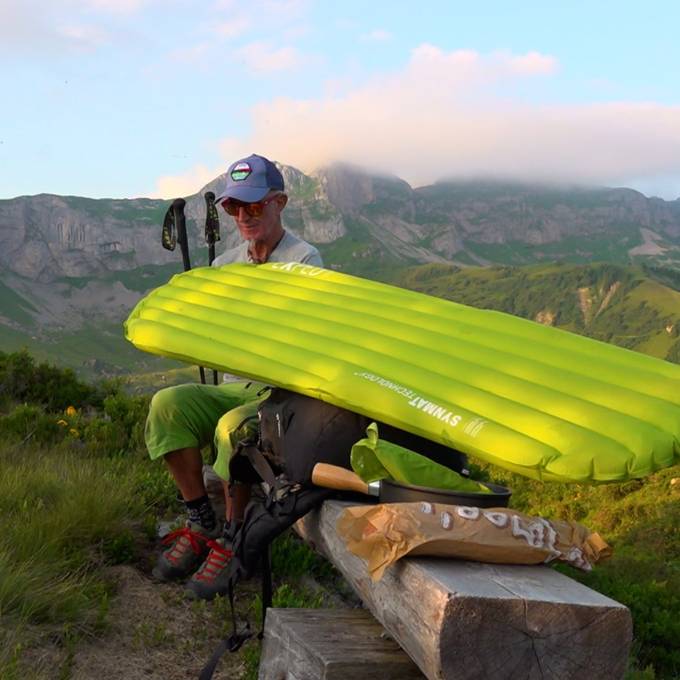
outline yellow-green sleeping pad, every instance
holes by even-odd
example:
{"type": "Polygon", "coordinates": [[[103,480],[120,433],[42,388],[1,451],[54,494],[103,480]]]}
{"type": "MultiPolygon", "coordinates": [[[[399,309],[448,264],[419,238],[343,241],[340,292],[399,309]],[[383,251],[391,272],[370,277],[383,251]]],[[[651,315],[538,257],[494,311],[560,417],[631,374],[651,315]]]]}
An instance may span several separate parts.
{"type": "Polygon", "coordinates": [[[127,338],[144,351],[245,376],[300,392],[380,420],[535,479],[583,482],[619,481],[643,476],[673,463],[680,454],[680,366],[503,313],[481,310],[333,271],[292,263],[272,263],[263,265],[232,264],[219,268],[200,268],[176,276],[140,301],[125,324],[127,338]]]}

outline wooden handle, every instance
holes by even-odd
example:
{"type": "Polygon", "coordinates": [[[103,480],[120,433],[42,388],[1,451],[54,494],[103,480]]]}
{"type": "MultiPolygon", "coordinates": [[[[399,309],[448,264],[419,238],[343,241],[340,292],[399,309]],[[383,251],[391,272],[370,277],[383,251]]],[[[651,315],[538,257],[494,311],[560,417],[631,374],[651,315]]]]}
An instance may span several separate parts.
{"type": "Polygon", "coordinates": [[[369,495],[369,490],[368,486],[356,473],[341,467],[329,464],[321,463],[316,463],[312,472],[312,482],[318,486],[339,490],[353,491],[369,495]]]}

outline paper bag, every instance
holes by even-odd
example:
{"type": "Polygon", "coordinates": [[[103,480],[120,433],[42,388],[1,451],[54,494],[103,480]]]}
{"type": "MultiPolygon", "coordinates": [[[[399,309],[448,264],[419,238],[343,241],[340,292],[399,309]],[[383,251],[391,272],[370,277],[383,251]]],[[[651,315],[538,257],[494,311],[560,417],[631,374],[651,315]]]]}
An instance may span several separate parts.
{"type": "Polygon", "coordinates": [[[595,563],[611,555],[611,549],[599,535],[576,523],[535,517],[505,508],[483,508],[416,502],[348,507],[338,521],[338,530],[351,552],[367,560],[369,573],[374,581],[381,578],[386,568],[405,555],[444,556],[483,562],[511,564],[540,564],[558,560],[589,571],[595,563]]]}

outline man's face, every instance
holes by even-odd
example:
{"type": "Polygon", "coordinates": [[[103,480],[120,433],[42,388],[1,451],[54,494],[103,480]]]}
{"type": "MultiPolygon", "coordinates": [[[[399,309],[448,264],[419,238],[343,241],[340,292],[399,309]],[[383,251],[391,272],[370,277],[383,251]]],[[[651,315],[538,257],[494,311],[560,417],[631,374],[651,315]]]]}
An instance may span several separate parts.
{"type": "Polygon", "coordinates": [[[228,214],[232,215],[241,235],[244,240],[253,241],[267,242],[278,229],[280,224],[280,214],[287,202],[287,196],[281,192],[272,191],[259,202],[252,204],[248,204],[230,199],[221,203],[228,214]]]}

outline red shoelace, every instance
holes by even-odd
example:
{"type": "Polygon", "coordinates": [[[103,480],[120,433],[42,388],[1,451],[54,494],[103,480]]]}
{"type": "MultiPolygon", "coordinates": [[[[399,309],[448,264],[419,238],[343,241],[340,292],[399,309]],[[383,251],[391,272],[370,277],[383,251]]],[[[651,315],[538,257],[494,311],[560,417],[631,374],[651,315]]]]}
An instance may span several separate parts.
{"type": "Polygon", "coordinates": [[[163,545],[169,545],[175,541],[175,544],[170,551],[166,554],[166,558],[175,563],[181,555],[185,553],[189,546],[197,556],[202,554],[204,548],[201,543],[210,545],[212,542],[203,535],[197,532],[192,531],[190,528],[186,526],[168,533],[162,540],[163,545]]]}
{"type": "Polygon", "coordinates": [[[200,570],[194,576],[197,580],[201,580],[210,583],[218,576],[232,557],[233,552],[214,540],[208,540],[207,544],[211,549],[200,570]]]}

